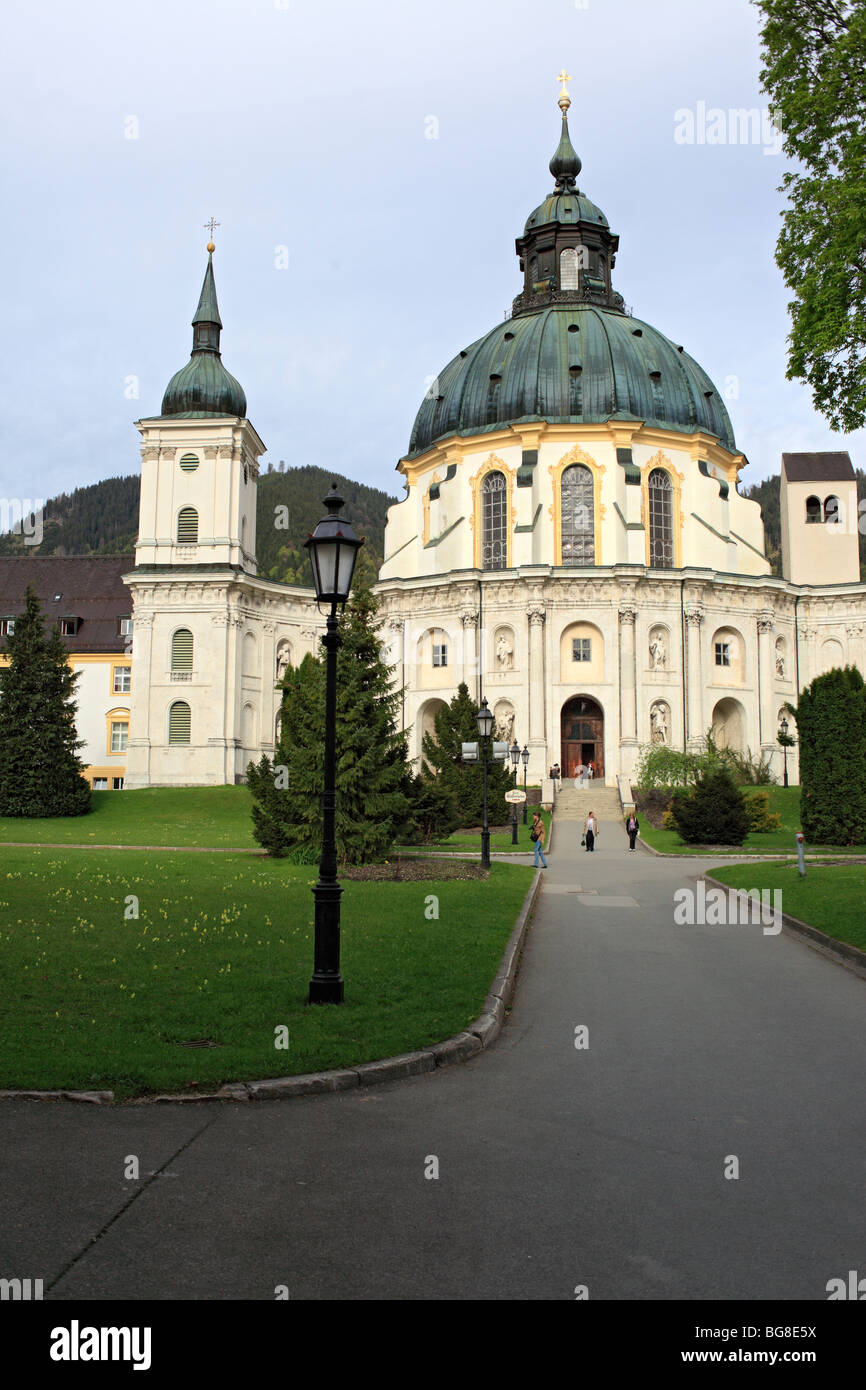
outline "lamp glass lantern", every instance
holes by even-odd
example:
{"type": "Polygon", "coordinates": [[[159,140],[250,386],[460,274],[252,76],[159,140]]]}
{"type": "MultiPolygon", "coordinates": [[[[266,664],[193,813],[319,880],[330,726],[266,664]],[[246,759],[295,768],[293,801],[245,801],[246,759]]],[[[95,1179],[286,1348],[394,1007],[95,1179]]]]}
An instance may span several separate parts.
{"type": "Polygon", "coordinates": [[[356,534],[350,522],[339,514],[344,504],[334,481],[324,502],[329,514],[319,522],[315,530],[304,543],[310,554],[314,583],[318,600],[333,605],[345,605],[349,595],[358,551],[363,542],[356,534]]]}
{"type": "Polygon", "coordinates": [[[492,713],[489,709],[487,699],[484,698],[478,711],[476,717],[480,738],[489,738],[492,732],[494,723],[494,717],[492,713]]]}
{"type": "Polygon", "coordinates": [[[520,755],[525,769],[530,759],[530,752],[528,746],[524,746],[521,755],[520,755]]]}
{"type": "Polygon", "coordinates": [[[516,770],[521,758],[521,751],[516,738],[510,749],[510,756],[513,767],[516,770]]]}

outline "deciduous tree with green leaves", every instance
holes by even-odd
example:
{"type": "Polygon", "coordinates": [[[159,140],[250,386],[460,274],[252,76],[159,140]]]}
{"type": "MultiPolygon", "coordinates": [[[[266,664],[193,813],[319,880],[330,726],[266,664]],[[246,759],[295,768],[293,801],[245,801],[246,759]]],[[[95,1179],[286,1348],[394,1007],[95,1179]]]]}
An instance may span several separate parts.
{"type": "Polygon", "coordinates": [[[28,586],[24,612],[15,619],[14,632],[7,638],[3,654],[9,657],[9,665],[0,668],[0,815],[14,817],[52,817],[84,815],[91,809],[91,789],[82,776],[83,765],[77,753],[83,741],[77,737],[75,718],[75,688],[80,674],[72,671],[56,623],[46,636],[43,617],[35,592],[28,586]]]}
{"type": "Polygon", "coordinates": [[[866,199],[863,179],[866,160],[866,8],[865,0],[753,0],[761,14],[762,80],[786,153],[797,165],[785,174],[781,188],[789,199],[776,249],[776,260],[794,297],[789,306],[792,319],[787,376],[810,384],[815,406],[836,430],[851,432],[866,424],[866,199]]]}

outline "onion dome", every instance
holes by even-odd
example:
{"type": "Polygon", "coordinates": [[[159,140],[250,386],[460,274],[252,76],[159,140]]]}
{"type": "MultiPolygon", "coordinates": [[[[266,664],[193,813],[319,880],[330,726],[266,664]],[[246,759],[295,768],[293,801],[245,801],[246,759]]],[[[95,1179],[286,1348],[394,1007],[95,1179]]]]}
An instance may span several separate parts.
{"type": "Polygon", "coordinates": [[[212,258],[214,247],[212,241],[208,246],[208,261],[198,305],[193,321],[193,344],[189,363],[173,376],[164,395],[161,412],[163,416],[194,418],[221,416],[245,417],[247,406],[243,388],[221,363],[220,344],[221,320],[219,314],[214,278],[212,258]]]}

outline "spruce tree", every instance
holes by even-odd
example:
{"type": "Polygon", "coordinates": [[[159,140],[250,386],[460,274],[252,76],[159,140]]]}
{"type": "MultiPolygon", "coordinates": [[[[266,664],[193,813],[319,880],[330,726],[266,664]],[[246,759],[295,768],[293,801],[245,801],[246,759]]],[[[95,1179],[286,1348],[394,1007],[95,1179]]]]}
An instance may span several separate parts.
{"type": "MultiPolygon", "coordinates": [[[[337,794],[336,833],[338,856],[342,863],[358,864],[382,858],[409,820],[411,781],[406,740],[396,723],[403,693],[392,685],[392,668],[382,659],[377,600],[364,580],[356,585],[340,623],[342,641],[337,660],[337,794]]],[[[313,863],[321,848],[321,797],[324,779],[324,658],[307,657],[297,670],[287,669],[284,685],[280,738],[272,764],[265,759],[247,770],[254,797],[254,835],[271,852],[313,863]]]]}
{"type": "Polygon", "coordinates": [[[848,667],[834,669],[812,681],[800,694],[797,708],[787,707],[796,717],[799,748],[802,829],[808,840],[816,843],[843,845],[866,842],[866,687],[858,669],[848,667]]]}
{"type": "Polygon", "coordinates": [[[727,769],[722,766],[708,768],[699,775],[692,793],[675,795],[672,801],[672,808],[675,824],[685,843],[699,844],[741,845],[749,832],[749,816],[742,792],[727,769]]]}
{"type": "Polygon", "coordinates": [[[78,738],[75,723],[75,688],[78,678],[69,665],[68,652],[55,625],[46,637],[40,604],[31,587],[27,589],[24,612],[16,617],[14,631],[7,639],[4,652],[10,664],[0,669],[0,815],[19,817],[51,817],[84,815],[91,809],[91,789],[81,774],[83,765],[77,753],[83,741],[78,738]]]}
{"type": "MultiPolygon", "coordinates": [[[[461,827],[472,827],[481,824],[483,812],[483,769],[481,763],[462,763],[461,758],[461,743],[479,742],[476,707],[464,682],[449,704],[438,711],[434,720],[434,734],[425,734],[422,743],[424,776],[434,775],[453,796],[461,827]]],[[[504,824],[507,818],[504,795],[513,785],[510,765],[490,762],[487,772],[488,816],[490,825],[504,824]]]]}

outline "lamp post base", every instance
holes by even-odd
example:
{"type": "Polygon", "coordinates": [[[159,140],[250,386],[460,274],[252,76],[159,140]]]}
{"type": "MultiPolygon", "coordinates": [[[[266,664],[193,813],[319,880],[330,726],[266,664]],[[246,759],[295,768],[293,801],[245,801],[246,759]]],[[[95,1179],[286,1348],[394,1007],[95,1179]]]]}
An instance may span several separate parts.
{"type": "Polygon", "coordinates": [[[314,971],[309,985],[308,1004],[342,1003],[344,999],[344,983],[340,973],[340,901],[343,889],[336,879],[332,879],[329,874],[325,879],[321,877],[313,888],[315,911],[315,930],[314,971]]]}
{"type": "Polygon", "coordinates": [[[488,869],[491,867],[490,854],[490,834],[489,830],[482,830],[481,839],[481,863],[482,867],[488,869]]]}
{"type": "Polygon", "coordinates": [[[310,982],[307,1004],[340,1004],[344,1002],[344,981],[339,974],[335,976],[313,976],[310,982]]]}

